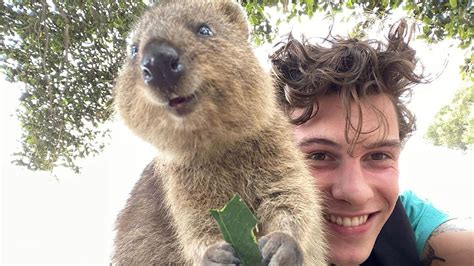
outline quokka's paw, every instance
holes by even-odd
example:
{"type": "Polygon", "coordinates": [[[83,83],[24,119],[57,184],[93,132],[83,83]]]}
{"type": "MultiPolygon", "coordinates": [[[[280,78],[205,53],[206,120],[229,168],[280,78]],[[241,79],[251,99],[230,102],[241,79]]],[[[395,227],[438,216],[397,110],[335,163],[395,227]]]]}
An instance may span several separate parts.
{"type": "Polygon", "coordinates": [[[258,243],[260,251],[262,255],[262,265],[268,265],[272,266],[283,265],[291,265],[298,266],[303,264],[303,254],[301,249],[295,239],[291,236],[285,233],[281,232],[274,232],[260,238],[259,243],[258,243]]]}
{"type": "Polygon", "coordinates": [[[201,264],[204,266],[214,266],[227,265],[231,266],[236,265],[241,265],[240,259],[236,255],[234,250],[231,245],[225,242],[220,242],[209,247],[205,252],[201,264]]]}

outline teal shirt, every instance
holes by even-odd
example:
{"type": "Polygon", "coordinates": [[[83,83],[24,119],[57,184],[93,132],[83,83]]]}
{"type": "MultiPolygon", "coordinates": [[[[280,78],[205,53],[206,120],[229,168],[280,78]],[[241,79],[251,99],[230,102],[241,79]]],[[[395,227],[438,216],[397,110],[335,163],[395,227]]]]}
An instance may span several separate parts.
{"type": "Polygon", "coordinates": [[[430,202],[423,200],[419,198],[411,191],[405,191],[400,195],[400,199],[406,211],[409,220],[414,231],[416,243],[417,252],[420,257],[422,252],[429,237],[436,228],[443,223],[449,220],[449,218],[447,214],[435,208],[430,202]]]}

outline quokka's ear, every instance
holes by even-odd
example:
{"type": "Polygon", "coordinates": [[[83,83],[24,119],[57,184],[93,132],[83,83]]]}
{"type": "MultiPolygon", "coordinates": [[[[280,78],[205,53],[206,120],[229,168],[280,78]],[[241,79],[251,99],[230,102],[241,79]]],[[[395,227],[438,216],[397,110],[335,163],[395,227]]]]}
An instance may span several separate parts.
{"type": "Polygon", "coordinates": [[[243,8],[236,1],[232,0],[222,0],[218,2],[219,8],[226,16],[229,22],[234,24],[240,31],[243,36],[248,40],[250,34],[250,30],[246,14],[243,8]]]}

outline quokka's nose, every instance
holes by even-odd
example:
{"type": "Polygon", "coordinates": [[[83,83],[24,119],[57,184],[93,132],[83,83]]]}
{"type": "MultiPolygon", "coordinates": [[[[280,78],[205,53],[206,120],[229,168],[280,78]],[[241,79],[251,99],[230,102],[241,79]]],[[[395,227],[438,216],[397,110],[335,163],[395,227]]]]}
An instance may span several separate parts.
{"type": "Polygon", "coordinates": [[[146,84],[161,90],[172,91],[179,79],[184,74],[184,65],[180,59],[180,55],[176,48],[169,44],[157,41],[153,41],[144,46],[143,56],[141,62],[141,67],[143,75],[143,78],[146,84]]]}

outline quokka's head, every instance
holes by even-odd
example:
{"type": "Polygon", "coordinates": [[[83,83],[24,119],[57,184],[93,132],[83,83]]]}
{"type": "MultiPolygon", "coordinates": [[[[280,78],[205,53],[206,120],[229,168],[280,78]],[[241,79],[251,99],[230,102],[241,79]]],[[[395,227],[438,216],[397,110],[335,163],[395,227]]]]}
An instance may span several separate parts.
{"type": "Polygon", "coordinates": [[[165,0],[146,11],[133,28],[128,47],[128,56],[117,78],[114,93],[117,110],[126,123],[134,132],[160,149],[173,152],[201,149],[234,141],[253,133],[267,123],[274,107],[274,94],[268,74],[264,72],[253,53],[249,41],[249,27],[244,13],[238,4],[230,0],[165,0]]]}

